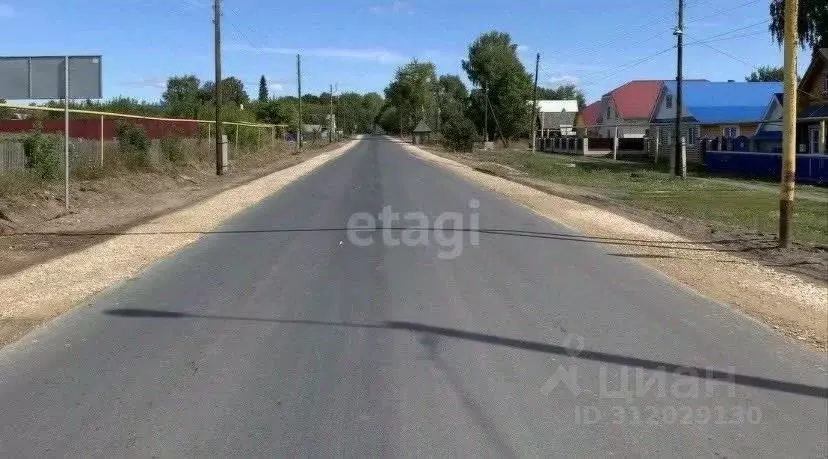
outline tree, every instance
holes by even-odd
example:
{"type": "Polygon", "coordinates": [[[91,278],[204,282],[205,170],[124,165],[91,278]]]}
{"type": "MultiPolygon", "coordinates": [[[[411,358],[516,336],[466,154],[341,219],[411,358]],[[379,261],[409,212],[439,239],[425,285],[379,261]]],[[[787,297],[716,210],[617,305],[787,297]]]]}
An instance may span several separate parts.
{"type": "Polygon", "coordinates": [[[453,150],[458,151],[472,151],[474,143],[477,141],[477,129],[475,125],[471,120],[460,114],[451,115],[441,126],[441,132],[444,145],[453,150]]]}
{"type": "MultiPolygon", "coordinates": [[[[222,104],[233,104],[237,107],[248,102],[250,98],[244,89],[244,85],[242,81],[235,77],[229,77],[222,80],[221,86],[222,104]]],[[[215,86],[213,81],[209,81],[204,83],[200,91],[204,100],[214,105],[214,90],[215,86]]]]}
{"type": "Polygon", "coordinates": [[[372,133],[376,124],[378,124],[380,115],[384,106],[385,102],[382,96],[374,92],[363,95],[362,105],[365,116],[365,124],[363,127],[362,132],[367,133],[372,133]]]}
{"type": "Polygon", "coordinates": [[[280,99],[278,100],[267,100],[256,104],[254,108],[257,120],[265,123],[294,125],[297,124],[298,114],[297,112],[298,108],[295,103],[291,103],[285,100],[280,99]]]}
{"type": "Polygon", "coordinates": [[[195,118],[198,116],[198,106],[202,103],[199,93],[200,81],[195,75],[185,75],[183,76],[173,76],[168,79],[166,89],[162,96],[162,103],[165,107],[166,112],[170,115],[175,117],[184,116],[195,118]]]}
{"type": "Polygon", "coordinates": [[[454,117],[461,116],[465,116],[466,109],[469,101],[469,94],[467,89],[461,79],[455,75],[442,75],[439,79],[440,95],[440,101],[441,122],[445,122],[454,117]]]}
{"type": "Polygon", "coordinates": [[[573,84],[565,84],[553,89],[540,87],[538,89],[538,98],[542,100],[577,100],[579,109],[586,106],[584,93],[573,84]]]}
{"type": "MultiPolygon", "coordinates": [[[[824,0],[800,0],[798,24],[798,36],[800,43],[803,48],[809,47],[813,48],[828,47],[828,6],[824,0]]],[[[769,28],[773,37],[781,46],[784,40],[784,0],[771,0],[770,7],[771,24],[769,28]]]]}
{"type": "Polygon", "coordinates": [[[266,76],[262,75],[259,82],[259,87],[258,102],[265,102],[269,99],[267,82],[265,77],[266,76]]]}
{"type": "Polygon", "coordinates": [[[783,67],[762,66],[745,78],[745,81],[750,82],[783,82],[785,73],[783,67]]]}
{"type": "Polygon", "coordinates": [[[483,100],[488,96],[490,114],[494,122],[489,124],[490,135],[493,128],[499,126],[504,143],[508,145],[509,140],[525,132],[530,114],[530,106],[525,102],[531,98],[532,87],[531,78],[517,55],[517,45],[512,43],[509,33],[493,31],[482,35],[470,45],[468,59],[463,61],[462,65],[471,82],[484,88],[483,100]]]}
{"type": "Polygon", "coordinates": [[[399,68],[395,75],[395,79],[385,90],[386,100],[396,108],[398,120],[401,124],[396,131],[410,132],[421,119],[434,120],[436,111],[436,91],[438,83],[434,64],[430,62],[419,62],[415,60],[399,68]]]}

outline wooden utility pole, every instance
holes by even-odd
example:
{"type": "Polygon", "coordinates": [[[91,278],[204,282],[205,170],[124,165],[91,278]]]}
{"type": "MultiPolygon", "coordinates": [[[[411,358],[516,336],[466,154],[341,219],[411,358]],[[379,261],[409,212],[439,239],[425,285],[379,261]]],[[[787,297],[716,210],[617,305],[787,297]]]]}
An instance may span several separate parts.
{"type": "Polygon", "coordinates": [[[215,36],[214,43],[215,49],[214,53],[215,61],[215,82],[214,86],[215,112],[215,121],[216,127],[215,138],[216,140],[215,145],[216,175],[223,175],[224,171],[223,166],[222,150],[223,146],[223,130],[221,114],[221,108],[222,104],[221,91],[222,72],[221,67],[221,0],[214,0],[214,30],[215,36]]]}
{"type": "Polygon", "coordinates": [[[678,0],[678,22],[674,33],[677,38],[677,54],[676,101],[675,134],[674,138],[675,148],[674,156],[675,160],[674,174],[686,180],[686,168],[681,166],[687,162],[683,157],[684,151],[684,137],[682,131],[683,84],[683,77],[684,15],[684,0],[678,0]]]}
{"type": "Polygon", "coordinates": [[[330,92],[329,125],[329,134],[328,132],[329,139],[329,143],[333,143],[334,135],[333,131],[334,127],[334,122],[333,99],[333,90],[334,92],[333,83],[330,86],[330,92]]]}
{"type": "Polygon", "coordinates": [[[537,131],[536,127],[537,109],[538,76],[539,68],[540,55],[538,52],[536,55],[536,64],[534,80],[533,107],[532,117],[530,126],[531,144],[531,148],[533,152],[536,151],[536,137],[537,131]]]}
{"type": "Polygon", "coordinates": [[[483,82],[484,102],[484,141],[486,144],[489,140],[488,131],[488,92],[487,86],[485,82],[483,82]]]}
{"type": "Polygon", "coordinates": [[[799,0],[785,0],[784,22],[784,68],[785,72],[784,85],[783,126],[783,147],[782,168],[780,192],[779,228],[779,244],[781,248],[790,248],[792,241],[792,219],[795,193],[796,139],[797,97],[797,56],[798,34],[799,0]]]}
{"type": "Polygon", "coordinates": [[[301,84],[302,80],[301,75],[301,56],[297,53],[297,77],[298,99],[298,118],[297,137],[297,141],[298,149],[301,151],[303,144],[303,130],[302,103],[302,91],[301,84]]]}

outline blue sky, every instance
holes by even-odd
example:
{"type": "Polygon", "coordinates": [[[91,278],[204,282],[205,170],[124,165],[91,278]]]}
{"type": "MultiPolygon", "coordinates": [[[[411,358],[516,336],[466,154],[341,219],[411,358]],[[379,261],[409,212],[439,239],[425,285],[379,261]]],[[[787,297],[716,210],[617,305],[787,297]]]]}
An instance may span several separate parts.
{"type": "MultiPolygon", "coordinates": [[[[259,75],[266,75],[275,94],[295,94],[295,53],[303,53],[303,92],[321,92],[336,83],[339,91],[382,91],[398,66],[413,58],[434,61],[440,73],[462,74],[460,63],[471,41],[483,32],[493,29],[510,32],[528,69],[533,70],[535,52],[541,52],[540,85],[551,86],[570,80],[585,89],[589,102],[630,79],[671,79],[675,77],[674,28],[676,0],[593,0],[571,1],[545,0],[370,0],[289,2],[276,0],[224,0],[224,74],[241,77],[251,95],[256,94],[259,75]]],[[[104,69],[105,98],[121,95],[157,101],[169,74],[194,74],[207,81],[213,75],[211,0],[0,0],[0,38],[6,55],[102,54],[104,69]]],[[[685,77],[715,80],[743,79],[756,65],[781,65],[783,55],[767,31],[769,0],[687,0],[685,77]],[[707,40],[706,45],[689,43],[707,40]]],[[[799,69],[808,65],[803,53],[799,69]]]]}

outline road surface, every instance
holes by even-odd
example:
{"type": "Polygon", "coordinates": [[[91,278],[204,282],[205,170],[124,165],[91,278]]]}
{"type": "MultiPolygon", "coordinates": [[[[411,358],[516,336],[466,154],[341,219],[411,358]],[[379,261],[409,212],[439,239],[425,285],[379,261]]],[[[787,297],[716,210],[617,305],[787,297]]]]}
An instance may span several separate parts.
{"type": "Polygon", "coordinates": [[[609,255],[611,248],[573,237],[568,230],[407,153],[397,144],[382,138],[368,138],[346,154],[232,220],[188,248],[0,351],[0,457],[208,457],[565,456],[756,456],[822,457],[827,453],[826,356],[783,339],[752,320],[678,286],[635,261],[609,255]],[[378,218],[385,208],[402,215],[399,221],[378,218]]]}

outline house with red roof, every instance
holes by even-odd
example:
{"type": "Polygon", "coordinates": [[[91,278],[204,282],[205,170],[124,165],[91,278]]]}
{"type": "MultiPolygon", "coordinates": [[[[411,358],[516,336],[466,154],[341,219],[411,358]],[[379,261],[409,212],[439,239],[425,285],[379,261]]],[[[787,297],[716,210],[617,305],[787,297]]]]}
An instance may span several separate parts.
{"type": "Polygon", "coordinates": [[[574,128],[578,137],[592,137],[598,135],[598,129],[597,127],[602,105],[602,101],[597,101],[586,106],[577,113],[574,122],[574,128]]]}
{"type": "Polygon", "coordinates": [[[599,137],[613,137],[617,134],[619,138],[641,138],[645,137],[650,126],[650,122],[656,109],[659,96],[665,84],[664,80],[635,80],[627,83],[611,91],[603,96],[600,102],[599,115],[596,124],[599,125],[598,131],[599,137]]]}

